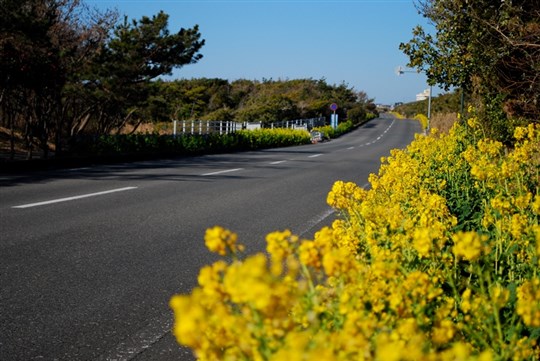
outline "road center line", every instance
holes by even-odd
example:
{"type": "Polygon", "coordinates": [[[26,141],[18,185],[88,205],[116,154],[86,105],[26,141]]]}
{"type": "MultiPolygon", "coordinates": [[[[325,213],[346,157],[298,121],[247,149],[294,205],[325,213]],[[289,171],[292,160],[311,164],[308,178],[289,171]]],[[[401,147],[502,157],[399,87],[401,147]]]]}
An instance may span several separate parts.
{"type": "Polygon", "coordinates": [[[206,176],[215,175],[226,173],[238,171],[242,170],[244,168],[234,168],[236,169],[231,169],[219,171],[207,173],[202,174],[202,176],[206,176]]]}
{"type": "Polygon", "coordinates": [[[322,155],[320,152],[319,154],[314,154],[307,157],[309,158],[313,158],[318,157],[322,155]]]}
{"type": "Polygon", "coordinates": [[[11,207],[14,208],[27,208],[45,205],[63,202],[75,200],[85,198],[102,195],[135,189],[138,187],[125,187],[123,188],[113,189],[111,190],[93,193],[76,196],[69,197],[51,200],[41,202],[33,203],[22,205],[11,207]]]}
{"type": "Polygon", "coordinates": [[[278,161],[270,162],[271,165],[275,165],[287,162],[287,160],[280,160],[282,161],[278,161]]]}

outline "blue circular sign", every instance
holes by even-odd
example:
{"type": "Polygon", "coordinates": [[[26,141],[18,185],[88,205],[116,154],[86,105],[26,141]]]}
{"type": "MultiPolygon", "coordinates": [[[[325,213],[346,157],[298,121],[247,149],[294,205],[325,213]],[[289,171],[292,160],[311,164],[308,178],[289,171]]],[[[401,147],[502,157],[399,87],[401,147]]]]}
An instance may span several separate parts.
{"type": "Polygon", "coordinates": [[[336,111],[338,109],[338,105],[336,103],[332,103],[330,106],[330,108],[332,111],[336,111]]]}

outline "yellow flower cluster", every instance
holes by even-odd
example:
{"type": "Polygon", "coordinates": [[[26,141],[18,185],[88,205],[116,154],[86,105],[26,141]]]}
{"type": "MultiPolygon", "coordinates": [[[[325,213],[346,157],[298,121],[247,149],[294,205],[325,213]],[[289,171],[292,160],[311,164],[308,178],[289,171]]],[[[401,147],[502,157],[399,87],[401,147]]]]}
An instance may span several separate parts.
{"type": "Polygon", "coordinates": [[[415,114],[417,115],[413,118],[419,121],[421,125],[424,130],[428,128],[429,122],[429,120],[426,115],[422,114],[415,114]]]}
{"type": "Polygon", "coordinates": [[[204,237],[207,247],[218,254],[233,256],[230,261],[218,261],[200,270],[197,287],[190,294],[173,296],[170,303],[175,315],[174,333],[179,343],[191,348],[199,360],[267,360],[271,361],[332,360],[469,360],[540,360],[540,225],[540,126],[516,129],[514,149],[506,149],[502,144],[485,139],[476,140],[479,133],[459,124],[447,134],[420,136],[405,150],[396,150],[383,160],[379,173],[370,176],[371,190],[365,190],[353,183],[337,181],[327,197],[328,204],[340,211],[341,218],[317,232],[312,240],[301,239],[287,230],[267,235],[267,254],[246,255],[241,259],[241,249],[234,233],[220,227],[211,228],[204,237]]]}
{"type": "Polygon", "coordinates": [[[489,253],[489,248],[482,245],[487,240],[487,236],[482,237],[475,232],[460,232],[453,235],[453,239],[454,245],[452,249],[455,257],[460,258],[471,261],[477,260],[481,256],[482,252],[489,253]]]}
{"type": "Polygon", "coordinates": [[[532,327],[540,327],[540,302],[538,301],[540,298],[540,277],[525,281],[518,289],[517,292],[517,313],[522,317],[525,324],[532,327]]]}
{"type": "Polygon", "coordinates": [[[207,230],[204,238],[206,247],[212,252],[216,253],[222,256],[229,254],[235,254],[238,252],[244,250],[242,245],[237,246],[237,235],[229,230],[222,228],[224,227],[216,226],[212,228],[207,230]]]}

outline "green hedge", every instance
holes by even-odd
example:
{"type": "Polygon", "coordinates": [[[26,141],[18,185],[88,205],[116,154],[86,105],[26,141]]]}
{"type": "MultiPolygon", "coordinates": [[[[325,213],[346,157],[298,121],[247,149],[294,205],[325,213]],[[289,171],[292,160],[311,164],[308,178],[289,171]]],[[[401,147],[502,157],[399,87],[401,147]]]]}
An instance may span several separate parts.
{"type": "Polygon", "coordinates": [[[95,156],[110,155],[117,155],[166,154],[193,155],[207,153],[215,153],[289,146],[306,144],[310,144],[310,137],[308,132],[300,130],[282,129],[261,129],[249,131],[245,130],[229,134],[183,135],[175,137],[168,135],[142,134],[120,135],[111,135],[92,137],[83,137],[74,139],[70,145],[70,152],[75,155],[91,155],[95,156]]]}

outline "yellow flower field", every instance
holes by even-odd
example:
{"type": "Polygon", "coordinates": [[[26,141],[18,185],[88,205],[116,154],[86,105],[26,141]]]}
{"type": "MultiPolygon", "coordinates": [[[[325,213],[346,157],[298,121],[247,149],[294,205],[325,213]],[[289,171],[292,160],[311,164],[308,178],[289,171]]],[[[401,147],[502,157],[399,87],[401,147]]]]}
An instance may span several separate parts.
{"type": "Polygon", "coordinates": [[[199,284],[190,295],[175,295],[170,302],[175,315],[174,333],[179,343],[192,349],[199,360],[270,360],[274,361],[327,360],[540,360],[540,126],[530,125],[515,131],[516,144],[511,150],[482,136],[472,120],[469,125],[455,125],[447,136],[434,131],[428,136],[419,136],[406,150],[394,150],[382,163],[378,174],[370,176],[371,189],[365,190],[352,183],[336,182],[328,195],[328,203],[342,214],[331,226],[321,229],[312,240],[301,239],[287,230],[267,235],[267,254],[244,255],[234,233],[220,227],[209,228],[205,237],[207,247],[225,258],[200,270],[199,284]]]}

